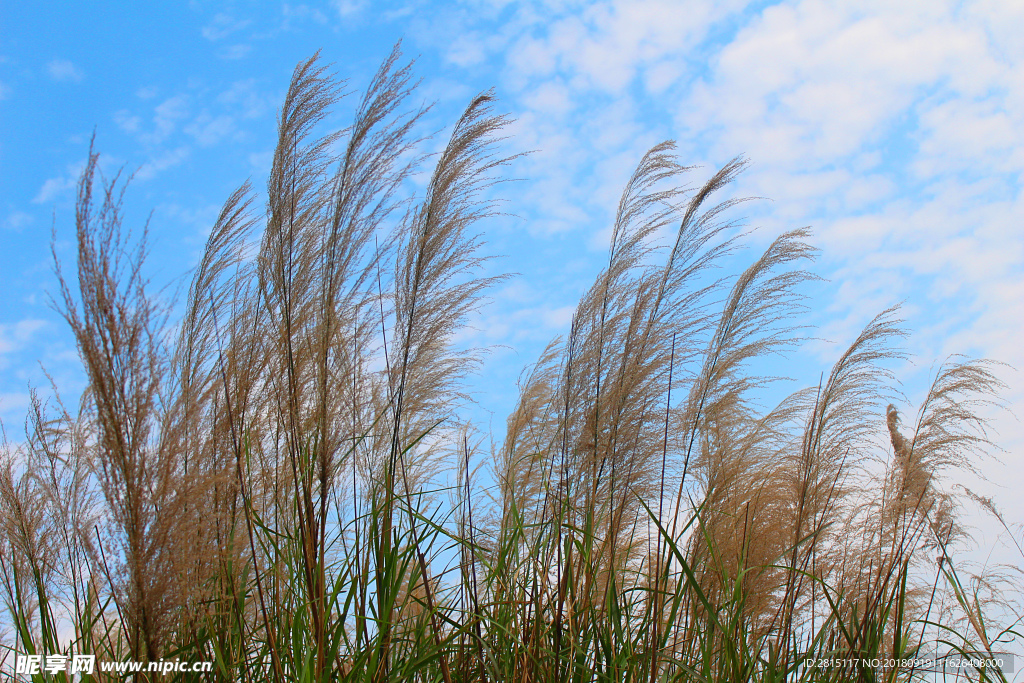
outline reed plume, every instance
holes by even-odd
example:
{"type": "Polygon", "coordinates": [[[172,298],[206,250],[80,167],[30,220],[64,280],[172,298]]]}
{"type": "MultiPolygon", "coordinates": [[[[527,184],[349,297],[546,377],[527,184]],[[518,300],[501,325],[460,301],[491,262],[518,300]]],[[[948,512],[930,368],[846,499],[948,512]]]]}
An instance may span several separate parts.
{"type": "MultiPolygon", "coordinates": [[[[987,619],[998,592],[991,574],[964,583],[952,558],[965,535],[950,474],[972,470],[993,446],[983,416],[1003,389],[992,362],[954,357],[941,366],[912,425],[902,424],[894,370],[904,333],[895,308],[881,312],[845,348],[817,385],[783,395],[779,367],[806,337],[804,315],[814,253],[807,228],[783,232],[731,276],[750,237],[726,191],[747,163],[735,158],[696,185],[669,141],[651,147],[628,179],[612,219],[608,261],[578,302],[568,333],[553,340],[520,378],[518,400],[492,450],[461,414],[483,351],[459,346],[459,334],[504,276],[490,274],[481,231],[498,206],[504,118],[489,91],[472,98],[437,155],[424,155],[411,72],[396,46],[352,105],[350,126],[332,131],[334,114],[351,96],[317,55],[297,65],[278,119],[278,136],[262,214],[250,181],[231,193],[214,223],[180,309],[154,292],[146,278],[147,234],[126,228],[122,174],[103,181],[93,147],[77,189],[75,277],[66,274],[54,250],[59,293],[55,303],[74,335],[88,383],[77,410],[33,396],[24,443],[5,444],[0,463],[0,588],[10,628],[1,642],[16,655],[91,653],[107,659],[211,661],[216,680],[511,681],[875,680],[877,672],[808,670],[806,661],[839,656],[903,658],[939,629],[959,629],[960,647],[992,653],[1012,629],[995,632],[987,619]]],[[[884,673],[888,682],[920,676],[902,665],[884,673]]]]}

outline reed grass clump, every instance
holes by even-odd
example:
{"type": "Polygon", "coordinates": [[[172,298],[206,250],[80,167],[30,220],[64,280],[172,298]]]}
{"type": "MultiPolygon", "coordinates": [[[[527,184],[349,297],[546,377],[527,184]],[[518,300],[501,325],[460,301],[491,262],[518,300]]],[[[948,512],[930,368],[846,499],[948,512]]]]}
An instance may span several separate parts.
{"type": "MultiPolygon", "coordinates": [[[[1002,388],[993,362],[955,358],[942,365],[922,406],[909,424],[896,407],[892,363],[902,357],[898,311],[880,312],[812,386],[763,408],[780,380],[763,369],[803,340],[804,289],[814,253],[804,229],[783,233],[735,277],[721,274],[745,240],[723,190],[745,167],[737,158],[693,188],[669,141],[650,149],[629,179],[616,211],[607,265],[580,300],[567,335],[553,341],[525,374],[501,443],[485,453],[460,417],[466,378],[482,358],[454,341],[500,277],[484,276],[483,221],[495,212],[494,187],[508,158],[497,149],[507,119],[494,113],[491,93],[473,97],[439,155],[421,156],[409,69],[395,49],[363,92],[349,128],[321,135],[322,124],[343,91],[316,56],[297,66],[282,109],[264,216],[248,183],[229,196],[214,226],[178,316],[145,280],[146,235],[123,227],[124,180],[100,180],[92,150],[77,189],[77,268],[72,276],[57,259],[57,307],[73,332],[88,382],[78,409],[34,399],[24,443],[5,445],[0,480],[5,667],[19,655],[92,654],[105,661],[211,661],[212,674],[174,673],[180,680],[271,681],[903,681],[932,674],[891,660],[911,660],[938,637],[956,650],[993,655],[1018,633],[989,621],[998,599],[960,578],[952,553],[964,533],[947,474],[972,469],[991,446],[983,416],[1002,388]],[[422,195],[407,196],[408,178],[429,163],[432,169],[422,195]],[[822,658],[859,662],[836,669],[814,665],[822,658]]],[[[1000,671],[980,670],[974,678],[1006,680],[1000,671]]]]}

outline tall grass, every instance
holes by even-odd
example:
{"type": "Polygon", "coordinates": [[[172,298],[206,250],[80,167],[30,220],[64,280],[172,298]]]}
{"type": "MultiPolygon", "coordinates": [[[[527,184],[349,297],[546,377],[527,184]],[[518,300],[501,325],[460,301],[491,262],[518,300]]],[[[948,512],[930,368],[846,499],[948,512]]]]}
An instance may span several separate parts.
{"type": "Polygon", "coordinates": [[[471,101],[439,155],[421,158],[415,131],[423,110],[409,109],[410,73],[395,50],[369,83],[348,129],[316,137],[342,90],[316,57],[297,66],[281,114],[265,216],[258,218],[248,183],[229,196],[213,228],[178,318],[145,281],[146,231],[134,235],[121,223],[125,181],[97,179],[97,155],[91,151],[77,190],[77,273],[68,276],[57,259],[58,307],[75,337],[89,384],[78,409],[34,399],[24,444],[6,447],[0,476],[1,582],[9,632],[2,643],[9,666],[16,654],[91,653],[102,659],[213,661],[218,681],[664,681],[903,680],[924,674],[911,666],[822,668],[808,664],[817,657],[907,659],[936,635],[963,651],[996,652],[1010,636],[987,621],[999,596],[983,595],[958,575],[951,553],[963,532],[946,475],[973,468],[990,444],[981,414],[1002,388],[991,362],[953,358],[941,367],[915,419],[906,426],[895,406],[892,368],[903,332],[894,309],[878,314],[813,386],[766,410],[760,403],[778,379],[761,371],[802,340],[803,287],[813,253],[804,230],[785,232],[736,277],[721,274],[744,240],[722,191],[744,168],[737,159],[693,189],[667,141],[643,157],[618,203],[607,266],[580,300],[567,337],[554,340],[525,375],[501,445],[484,454],[458,417],[466,379],[481,359],[454,342],[498,277],[486,277],[480,232],[505,158],[496,149],[505,123],[486,92],[471,101]],[[422,196],[406,197],[410,174],[434,164],[422,196]]]}

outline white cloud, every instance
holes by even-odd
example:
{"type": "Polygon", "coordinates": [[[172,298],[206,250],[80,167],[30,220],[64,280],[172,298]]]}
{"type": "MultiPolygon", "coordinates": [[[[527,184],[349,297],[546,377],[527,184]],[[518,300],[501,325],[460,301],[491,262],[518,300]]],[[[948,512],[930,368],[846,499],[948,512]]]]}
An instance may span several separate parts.
{"type": "Polygon", "coordinates": [[[738,2],[718,2],[698,1],[687,3],[686,10],[681,12],[678,3],[667,0],[615,0],[589,4],[581,10],[560,15],[545,8],[536,12],[528,31],[521,31],[509,50],[509,66],[517,76],[525,78],[546,77],[556,69],[579,78],[580,85],[618,94],[637,77],[650,70],[659,89],[685,72],[688,57],[716,23],[742,5],[738,2]]]}
{"type": "MultiPolygon", "coordinates": [[[[215,97],[212,109],[204,109],[194,116],[192,110],[193,97],[184,93],[167,98],[154,107],[150,126],[146,126],[142,117],[126,109],[116,112],[113,119],[121,129],[134,136],[147,146],[160,147],[179,131],[191,136],[201,146],[211,146],[239,134],[236,122],[239,118],[251,119],[260,117],[273,109],[269,97],[257,90],[255,77],[234,82],[229,88],[215,97]]],[[[177,158],[182,158],[180,148],[172,154],[177,158]]]]}
{"type": "Polygon", "coordinates": [[[25,392],[4,392],[0,394],[0,416],[5,417],[12,421],[22,418],[26,414],[31,402],[31,395],[25,392]]]}
{"type": "Polygon", "coordinates": [[[568,88],[556,79],[552,79],[541,84],[535,89],[525,94],[522,101],[530,110],[549,115],[559,117],[563,116],[571,111],[574,105],[568,88]]]}
{"type": "Polygon", "coordinates": [[[20,232],[27,226],[33,222],[33,217],[29,214],[19,211],[11,212],[4,221],[4,227],[9,230],[20,232]]]}
{"type": "Polygon", "coordinates": [[[184,132],[192,136],[202,146],[212,146],[236,131],[233,117],[227,115],[213,116],[203,111],[194,121],[184,128],[184,132]]]}
{"type": "Polygon", "coordinates": [[[258,177],[268,176],[272,168],[274,153],[272,149],[267,151],[250,153],[248,157],[248,161],[254,173],[258,177]]]}
{"type": "Polygon", "coordinates": [[[952,99],[936,104],[921,112],[920,121],[924,135],[920,147],[920,159],[914,168],[920,176],[927,177],[938,172],[957,172],[966,164],[990,172],[1019,173],[1024,171],[1024,132],[1020,129],[1024,121],[1024,107],[1007,107],[1002,98],[996,96],[983,99],[952,99]]]}
{"type": "MultiPolygon", "coordinates": [[[[127,109],[118,110],[113,117],[115,123],[126,133],[134,136],[141,142],[148,146],[158,146],[164,143],[178,128],[181,123],[190,117],[189,97],[184,93],[165,99],[153,107],[150,128],[144,125],[143,117],[127,109]]],[[[156,88],[145,88],[137,94],[144,99],[148,99],[156,95],[156,88]]]]}
{"type": "Polygon", "coordinates": [[[270,97],[258,91],[256,85],[257,83],[255,77],[235,82],[226,90],[216,97],[219,104],[241,108],[241,116],[245,118],[257,118],[269,111],[273,111],[275,106],[270,97]]]}
{"type": "MultiPolygon", "coordinates": [[[[849,5],[834,6],[814,0],[804,0],[768,7],[719,53],[710,75],[695,86],[690,106],[680,108],[680,123],[697,130],[718,129],[718,154],[725,154],[724,143],[744,150],[760,163],[778,163],[787,167],[829,164],[862,151],[865,145],[880,145],[894,127],[919,124],[919,140],[926,142],[937,132],[938,122],[928,122],[936,107],[961,105],[1004,87],[1009,70],[986,38],[985,27],[962,19],[941,3],[888,3],[871,8],[849,5]]],[[[997,134],[1005,132],[1005,123],[988,121],[988,129],[997,134]]],[[[978,130],[980,115],[966,121],[968,130],[978,130]]]]}
{"type": "Polygon", "coordinates": [[[190,155],[190,149],[186,146],[181,146],[163,153],[149,160],[135,173],[134,178],[141,180],[147,180],[151,179],[163,171],[178,165],[187,159],[190,155]]]}
{"type": "Polygon", "coordinates": [[[122,109],[114,114],[114,121],[123,131],[130,134],[134,134],[139,132],[141,125],[141,118],[133,114],[127,110],[122,109]]]}
{"type": "Polygon", "coordinates": [[[46,327],[46,322],[41,319],[23,319],[13,324],[0,324],[0,363],[3,363],[3,356],[22,350],[33,340],[38,332],[46,327]]]}
{"type": "MultiPolygon", "coordinates": [[[[36,195],[31,201],[36,204],[41,204],[53,201],[74,190],[85,168],[85,159],[78,162],[65,165],[64,173],[45,180],[36,195]]],[[[101,170],[116,170],[118,162],[116,158],[109,155],[102,155],[99,164],[101,170]]]]}
{"type": "Polygon", "coordinates": [[[188,98],[184,93],[165,100],[154,108],[153,124],[154,128],[153,133],[148,133],[143,136],[144,141],[150,144],[158,144],[162,142],[174,131],[181,120],[187,118],[189,114],[188,98]]]}
{"type": "Polygon", "coordinates": [[[190,248],[189,258],[194,263],[198,263],[202,257],[209,234],[218,217],[221,207],[215,204],[198,207],[187,207],[174,203],[159,206],[158,211],[165,219],[182,228],[181,241],[190,248]]]}
{"type": "Polygon", "coordinates": [[[201,33],[206,40],[214,41],[218,41],[240,30],[250,24],[251,20],[240,20],[227,13],[218,13],[208,24],[201,29],[201,33]]]}
{"type": "Polygon", "coordinates": [[[58,176],[45,181],[36,195],[32,200],[33,203],[40,204],[46,203],[52,201],[61,195],[75,187],[75,182],[74,178],[62,176],[58,176]]]}
{"type": "Polygon", "coordinates": [[[310,19],[316,23],[322,25],[328,23],[328,18],[326,14],[319,9],[305,4],[293,5],[285,2],[282,6],[282,15],[284,16],[283,29],[287,30],[291,28],[291,20],[296,19],[301,20],[310,19]]]}
{"type": "Polygon", "coordinates": [[[361,12],[369,3],[365,0],[331,0],[330,4],[342,19],[347,18],[355,15],[361,12]]]}
{"type": "Polygon", "coordinates": [[[223,59],[232,60],[237,60],[242,59],[247,56],[252,51],[252,46],[248,44],[233,44],[222,49],[218,52],[218,56],[223,59]]]}
{"type": "Polygon", "coordinates": [[[54,59],[48,63],[47,70],[52,79],[59,81],[69,81],[80,82],[84,76],[81,70],[70,61],[62,59],[54,59]]]}
{"type": "Polygon", "coordinates": [[[468,67],[482,63],[487,57],[487,50],[479,34],[457,36],[453,39],[447,51],[446,60],[461,67],[468,67]]]}

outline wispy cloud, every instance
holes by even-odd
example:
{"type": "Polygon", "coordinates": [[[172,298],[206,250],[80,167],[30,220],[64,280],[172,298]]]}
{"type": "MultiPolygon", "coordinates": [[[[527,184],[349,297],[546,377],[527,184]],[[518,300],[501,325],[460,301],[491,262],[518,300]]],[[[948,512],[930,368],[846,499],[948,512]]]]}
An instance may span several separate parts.
{"type": "Polygon", "coordinates": [[[0,419],[7,418],[4,422],[10,421],[12,424],[26,415],[31,402],[31,395],[26,392],[0,392],[0,419]]]}
{"type": "Polygon", "coordinates": [[[182,93],[165,100],[154,108],[153,124],[154,129],[149,137],[149,141],[154,144],[158,144],[167,138],[176,128],[179,122],[188,117],[189,113],[188,97],[182,93]]]}
{"type": "Polygon", "coordinates": [[[233,117],[226,115],[214,116],[206,112],[204,112],[184,128],[184,132],[191,136],[202,146],[207,147],[218,143],[235,132],[236,128],[233,117]]]}
{"type": "Polygon", "coordinates": [[[344,19],[361,13],[368,5],[367,0],[331,0],[330,4],[340,17],[344,19]]]}
{"type": "Polygon", "coordinates": [[[185,161],[190,155],[190,149],[186,146],[181,146],[174,149],[162,153],[146,162],[135,174],[134,178],[138,180],[150,180],[163,171],[178,165],[185,161]]]}
{"type": "Polygon", "coordinates": [[[317,8],[304,4],[293,5],[289,3],[284,3],[281,7],[281,13],[283,17],[282,30],[289,30],[293,28],[292,23],[296,21],[300,22],[308,19],[320,25],[326,24],[329,20],[328,16],[324,12],[317,8]]]}
{"type": "Polygon", "coordinates": [[[223,59],[234,60],[242,59],[249,55],[252,50],[252,46],[248,44],[235,44],[230,46],[227,46],[218,51],[218,56],[223,59]]]}
{"type": "Polygon", "coordinates": [[[165,99],[153,108],[149,127],[145,124],[143,116],[128,109],[121,109],[114,113],[113,119],[120,129],[126,133],[133,136],[145,145],[152,147],[160,146],[178,130],[179,125],[190,117],[189,97],[184,94],[179,94],[172,97],[165,99]]]}
{"type": "Polygon", "coordinates": [[[131,113],[128,109],[118,110],[114,115],[114,122],[125,132],[131,134],[135,134],[139,132],[141,128],[142,121],[140,117],[131,113]]]}
{"type": "Polygon", "coordinates": [[[248,161],[254,173],[258,176],[267,176],[271,172],[274,154],[273,149],[261,152],[253,152],[248,155],[248,161]]]}
{"type": "MultiPolygon", "coordinates": [[[[153,107],[150,115],[128,109],[121,109],[114,113],[113,119],[119,128],[149,149],[150,158],[136,174],[137,179],[150,179],[159,173],[183,162],[190,154],[189,147],[193,141],[200,147],[211,147],[229,141],[238,141],[244,138],[244,127],[239,127],[239,120],[258,118],[273,110],[269,97],[257,88],[257,78],[238,80],[215,96],[200,89],[165,98],[153,107]]],[[[56,182],[46,192],[51,194],[61,189],[56,182]]],[[[147,92],[146,96],[156,94],[147,92]]]]}
{"type": "Polygon", "coordinates": [[[6,357],[25,348],[34,340],[38,333],[46,327],[47,323],[42,319],[27,318],[12,324],[0,324],[0,367],[5,367],[8,361],[6,357]]]}
{"type": "Polygon", "coordinates": [[[33,218],[30,214],[20,211],[14,211],[4,219],[3,224],[5,229],[20,232],[33,222],[33,218]]]}
{"type": "Polygon", "coordinates": [[[74,188],[75,184],[74,176],[66,176],[62,175],[45,180],[40,189],[32,200],[32,203],[41,204],[50,202],[74,188]]]}
{"type": "Polygon", "coordinates": [[[75,65],[71,61],[63,59],[54,59],[47,64],[47,71],[51,78],[57,81],[65,82],[70,81],[75,82],[79,82],[83,80],[84,76],[83,72],[75,65]]]}
{"type": "Polygon", "coordinates": [[[240,20],[227,13],[218,13],[208,24],[201,29],[201,33],[206,40],[215,41],[219,41],[233,34],[249,25],[252,20],[240,20]]]}
{"type": "Polygon", "coordinates": [[[257,82],[255,77],[234,82],[227,90],[217,96],[217,102],[228,107],[234,107],[240,111],[240,115],[245,118],[257,118],[275,109],[276,103],[267,94],[260,92],[257,88],[257,82]]]}
{"type": "MultiPolygon", "coordinates": [[[[976,22],[960,21],[934,3],[883,4],[867,12],[849,5],[833,6],[803,1],[767,8],[719,52],[711,73],[694,87],[689,106],[680,111],[679,123],[695,129],[718,128],[721,144],[739,146],[761,162],[793,166],[824,165],[862,152],[865,146],[886,145],[888,131],[895,126],[912,126],[918,141],[926,141],[938,131],[927,117],[935,106],[961,107],[996,88],[1005,89],[1008,69],[986,37],[985,27],[976,22]]],[[[968,111],[960,123],[976,124],[978,116],[968,111]]]]}

